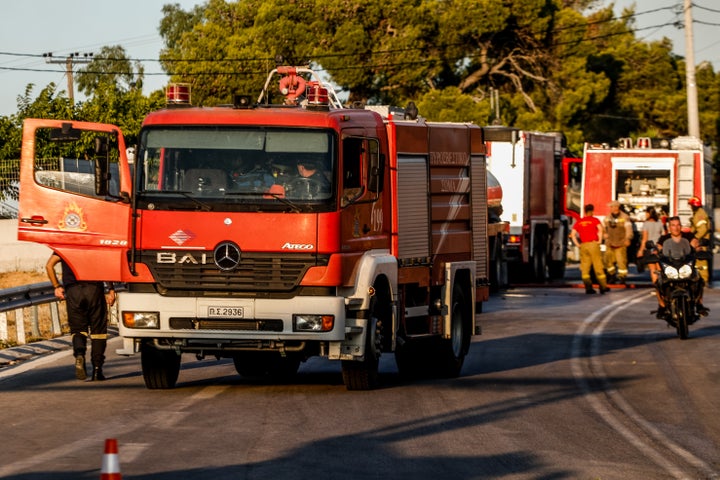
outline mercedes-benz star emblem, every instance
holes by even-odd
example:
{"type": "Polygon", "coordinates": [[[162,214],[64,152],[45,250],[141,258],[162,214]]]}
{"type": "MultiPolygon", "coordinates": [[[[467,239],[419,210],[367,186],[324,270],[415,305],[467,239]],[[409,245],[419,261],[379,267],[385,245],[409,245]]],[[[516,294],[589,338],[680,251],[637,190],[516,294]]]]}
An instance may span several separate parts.
{"type": "Polygon", "coordinates": [[[215,248],[213,253],[214,261],[218,268],[223,271],[230,271],[235,269],[240,263],[241,252],[239,247],[233,242],[226,241],[221,243],[215,248]]]}

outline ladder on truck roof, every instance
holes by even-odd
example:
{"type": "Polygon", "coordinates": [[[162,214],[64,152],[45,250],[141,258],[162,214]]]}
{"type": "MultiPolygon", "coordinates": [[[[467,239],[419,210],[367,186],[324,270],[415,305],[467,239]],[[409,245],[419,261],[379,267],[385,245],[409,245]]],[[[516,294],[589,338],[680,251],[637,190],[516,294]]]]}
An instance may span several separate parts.
{"type": "MultiPolygon", "coordinates": [[[[677,213],[683,220],[683,224],[688,219],[692,217],[692,210],[688,204],[688,199],[694,195],[695,163],[695,155],[698,151],[702,152],[703,145],[698,139],[691,137],[679,137],[672,140],[672,149],[678,151],[677,176],[677,189],[678,209],[677,213]]],[[[702,179],[702,172],[699,172],[702,179]]]]}

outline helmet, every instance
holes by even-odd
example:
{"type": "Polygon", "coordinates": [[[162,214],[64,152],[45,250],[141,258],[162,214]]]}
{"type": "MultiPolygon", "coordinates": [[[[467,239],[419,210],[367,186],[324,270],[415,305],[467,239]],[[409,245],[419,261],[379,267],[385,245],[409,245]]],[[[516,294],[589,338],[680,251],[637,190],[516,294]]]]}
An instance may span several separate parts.
{"type": "Polygon", "coordinates": [[[702,205],[701,199],[696,196],[693,196],[688,200],[688,204],[693,207],[701,207],[702,205]]]}

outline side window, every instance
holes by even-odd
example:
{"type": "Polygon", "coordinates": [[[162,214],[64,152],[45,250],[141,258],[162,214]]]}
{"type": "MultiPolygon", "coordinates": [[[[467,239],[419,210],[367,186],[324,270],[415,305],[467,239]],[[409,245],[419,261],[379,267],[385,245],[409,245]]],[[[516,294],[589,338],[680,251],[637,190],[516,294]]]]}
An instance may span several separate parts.
{"type": "Polygon", "coordinates": [[[65,191],[98,198],[105,198],[106,194],[117,197],[119,193],[119,153],[116,142],[111,135],[101,132],[73,131],[62,136],[55,133],[55,129],[41,129],[37,131],[34,165],[34,178],[37,183],[44,186],[65,191]],[[97,189],[97,185],[108,180],[107,191],[97,189]],[[107,165],[107,171],[103,170],[107,165]]]}
{"type": "Polygon", "coordinates": [[[366,200],[374,201],[383,188],[383,157],[380,153],[379,143],[377,139],[356,137],[350,137],[343,140],[343,167],[342,202],[343,206],[354,202],[362,197],[366,200]],[[364,197],[369,193],[371,197],[364,197]]]}
{"type": "Polygon", "coordinates": [[[364,138],[346,138],[343,142],[343,157],[344,161],[343,168],[343,190],[356,189],[361,187],[361,176],[364,150],[363,146],[364,138]]]}
{"type": "Polygon", "coordinates": [[[384,157],[380,152],[379,143],[377,139],[369,139],[367,148],[369,164],[368,173],[368,189],[372,192],[379,195],[379,193],[383,191],[384,167],[384,157]]]}

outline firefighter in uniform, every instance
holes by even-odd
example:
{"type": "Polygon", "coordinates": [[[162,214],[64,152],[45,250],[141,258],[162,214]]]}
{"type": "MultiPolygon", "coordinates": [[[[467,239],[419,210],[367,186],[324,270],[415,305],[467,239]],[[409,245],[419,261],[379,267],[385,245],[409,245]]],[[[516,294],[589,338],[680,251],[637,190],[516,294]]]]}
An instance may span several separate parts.
{"type": "MultiPolygon", "coordinates": [[[[698,248],[699,251],[706,251],[708,247],[711,236],[710,218],[702,206],[702,203],[699,197],[693,196],[688,201],[688,205],[692,208],[693,214],[690,220],[690,230],[698,241],[700,246],[698,248]]],[[[710,268],[707,260],[703,260],[697,259],[695,265],[704,281],[706,285],[711,286],[710,268]]]]}
{"type": "Polygon", "coordinates": [[[609,291],[604,270],[600,245],[604,232],[602,224],[597,218],[593,216],[594,208],[593,204],[587,204],[584,208],[585,216],[576,222],[573,227],[571,233],[572,242],[579,247],[580,253],[580,264],[581,278],[585,286],[587,295],[596,293],[593,287],[591,277],[591,268],[593,268],[600,288],[600,293],[603,294],[609,291]]]}
{"type": "Polygon", "coordinates": [[[631,243],[634,234],[632,224],[628,215],[624,212],[620,210],[620,203],[616,201],[609,202],[610,214],[604,218],[605,238],[605,242],[606,248],[604,262],[608,277],[612,279],[611,283],[617,280],[617,283],[625,284],[628,273],[627,258],[627,248],[631,243]]]}
{"type": "Polygon", "coordinates": [[[105,380],[102,368],[104,363],[107,338],[107,305],[113,305],[115,301],[115,292],[111,283],[106,295],[104,282],[92,281],[78,281],[73,271],[57,254],[53,253],[46,264],[46,272],[53,286],[55,296],[66,301],[66,306],[75,360],[75,370],[76,378],[84,381],[87,377],[85,358],[88,335],[91,341],[91,357],[93,368],[91,379],[95,381],[105,380]],[[55,270],[55,265],[61,263],[62,285],[58,280],[55,270]]]}

